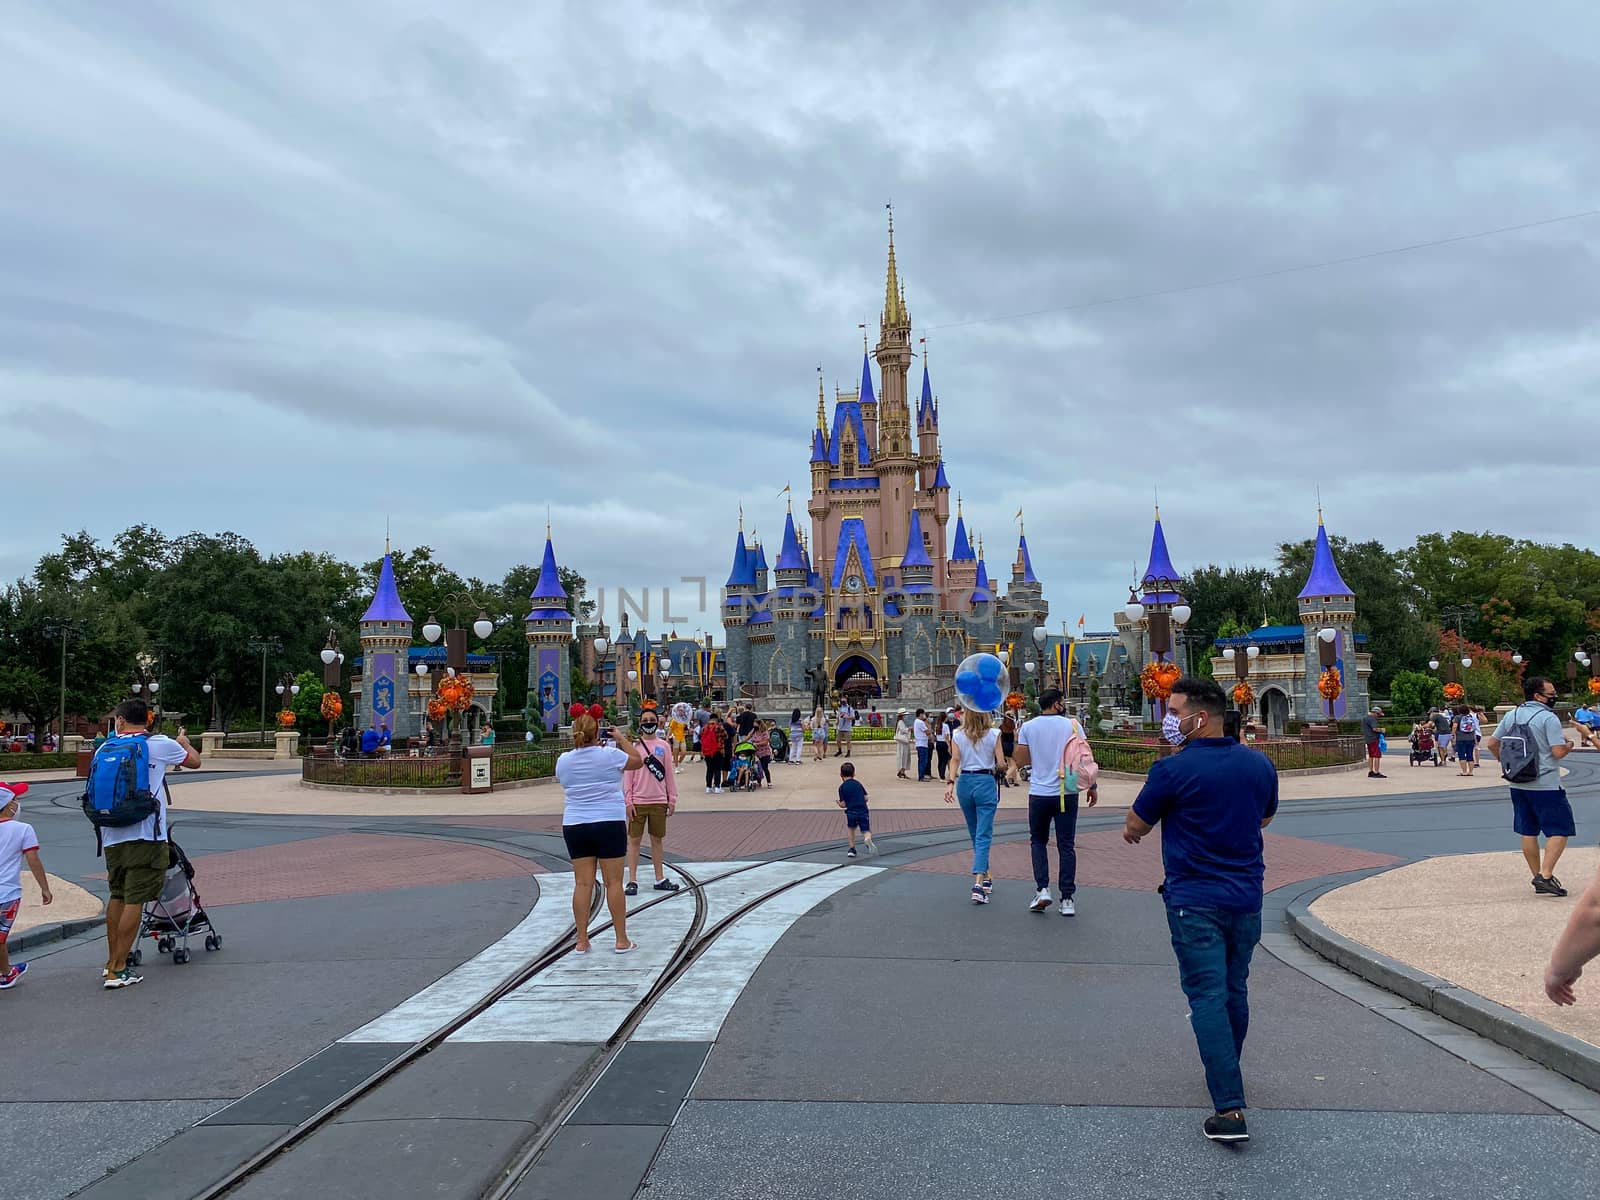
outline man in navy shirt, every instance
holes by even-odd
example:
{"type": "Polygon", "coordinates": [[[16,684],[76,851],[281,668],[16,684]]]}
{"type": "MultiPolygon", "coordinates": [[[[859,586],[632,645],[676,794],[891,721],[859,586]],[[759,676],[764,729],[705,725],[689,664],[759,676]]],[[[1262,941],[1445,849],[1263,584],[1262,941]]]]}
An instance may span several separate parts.
{"type": "Polygon", "coordinates": [[[1162,732],[1168,742],[1183,747],[1183,752],[1156,760],[1125,822],[1124,840],[1135,844],[1161,823],[1168,925],[1215,1114],[1204,1121],[1204,1134],[1213,1141],[1248,1141],[1243,1081],[1239,1061],[1249,1021],[1247,982],[1251,957],[1260,936],[1264,870],[1262,831],[1278,810],[1277,770],[1266,756],[1220,735],[1227,703],[1216,682],[1185,677],[1174,685],[1162,732]]]}

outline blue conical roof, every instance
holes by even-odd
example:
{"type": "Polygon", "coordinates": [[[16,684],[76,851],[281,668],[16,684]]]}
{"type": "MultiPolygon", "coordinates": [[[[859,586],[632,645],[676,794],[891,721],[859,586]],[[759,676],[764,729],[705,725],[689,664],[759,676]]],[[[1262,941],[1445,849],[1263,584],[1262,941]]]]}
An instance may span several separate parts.
{"type": "Polygon", "coordinates": [[[561,582],[550,536],[547,534],[541,565],[540,573],[531,596],[531,609],[525,620],[566,620],[572,617],[566,608],[567,594],[561,582]]]}
{"type": "Polygon", "coordinates": [[[1036,584],[1038,581],[1031,563],[1031,558],[1025,535],[1021,535],[1019,539],[1019,552],[1022,559],[1024,569],[1023,582],[1027,584],[1036,584]]]}
{"type": "Polygon", "coordinates": [[[776,563],[776,570],[803,570],[805,566],[793,520],[792,511],[786,515],[785,527],[779,556],[776,563]]]}
{"type": "Polygon", "coordinates": [[[761,543],[757,543],[754,549],[753,555],[754,555],[753,567],[756,572],[759,572],[768,570],[768,563],[764,551],[764,547],[761,543]]]}
{"type": "Polygon", "coordinates": [[[754,586],[756,582],[754,571],[754,560],[746,545],[742,529],[738,532],[731,571],[725,586],[731,587],[740,586],[754,586]]]}
{"type": "Polygon", "coordinates": [[[395,582],[390,554],[386,552],[381,564],[379,576],[373,600],[361,618],[361,622],[401,622],[410,623],[412,619],[400,600],[395,582]]]}
{"type": "Polygon", "coordinates": [[[971,598],[973,603],[989,602],[994,598],[992,592],[985,561],[979,559],[974,591],[971,598]]]}
{"type": "Polygon", "coordinates": [[[859,393],[859,402],[863,404],[876,404],[876,399],[872,382],[870,367],[870,358],[864,350],[862,378],[859,393]]]}
{"type": "MultiPolygon", "coordinates": [[[[1158,510],[1155,518],[1149,562],[1140,582],[1147,587],[1156,579],[1176,580],[1179,576],[1171,560],[1158,510]]],[[[1159,602],[1168,603],[1175,602],[1176,593],[1165,592],[1155,599],[1159,602]]],[[[1147,590],[1147,596],[1155,595],[1147,590]]]]}
{"type": "Polygon", "coordinates": [[[942,488],[948,490],[950,486],[946,473],[944,462],[941,457],[937,465],[936,475],[933,486],[936,490],[942,488]]]}
{"type": "Polygon", "coordinates": [[[812,448],[810,463],[829,462],[829,455],[825,435],[820,428],[813,431],[812,448]]]}
{"type": "Polygon", "coordinates": [[[901,567],[929,567],[933,565],[924,545],[919,511],[913,508],[905,552],[901,562],[901,567]]]}
{"type": "Polygon", "coordinates": [[[961,561],[972,561],[976,558],[967,534],[963,516],[958,514],[958,518],[950,560],[954,562],[961,561]]]}
{"type": "Polygon", "coordinates": [[[1297,598],[1304,599],[1314,596],[1338,596],[1353,597],[1353,593],[1343,579],[1336,565],[1324,526],[1320,519],[1315,541],[1313,562],[1308,580],[1297,598]]]}
{"type": "Polygon", "coordinates": [[[925,361],[922,378],[921,391],[917,414],[917,420],[920,425],[925,416],[936,423],[936,417],[933,398],[928,370],[925,361]]]}

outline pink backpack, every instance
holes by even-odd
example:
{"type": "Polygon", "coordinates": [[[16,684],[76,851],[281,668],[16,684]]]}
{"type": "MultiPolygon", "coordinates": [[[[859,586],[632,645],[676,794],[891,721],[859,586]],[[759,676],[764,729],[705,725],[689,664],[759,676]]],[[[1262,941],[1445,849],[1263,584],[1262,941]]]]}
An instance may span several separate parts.
{"type": "Polygon", "coordinates": [[[1095,760],[1089,743],[1080,731],[1082,727],[1074,719],[1074,728],[1064,747],[1059,772],[1059,787],[1063,805],[1067,792],[1092,787],[1096,784],[1100,768],[1095,760]],[[1069,787],[1069,773],[1073,786],[1069,787]]]}

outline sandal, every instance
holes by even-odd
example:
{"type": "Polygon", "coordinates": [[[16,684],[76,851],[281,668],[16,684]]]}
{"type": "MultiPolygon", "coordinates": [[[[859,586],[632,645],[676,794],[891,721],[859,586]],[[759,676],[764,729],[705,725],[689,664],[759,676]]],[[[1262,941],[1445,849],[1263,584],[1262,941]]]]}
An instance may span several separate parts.
{"type": "Polygon", "coordinates": [[[631,953],[639,949],[639,944],[636,942],[631,942],[626,946],[619,946],[614,949],[614,953],[619,955],[631,953]]]}

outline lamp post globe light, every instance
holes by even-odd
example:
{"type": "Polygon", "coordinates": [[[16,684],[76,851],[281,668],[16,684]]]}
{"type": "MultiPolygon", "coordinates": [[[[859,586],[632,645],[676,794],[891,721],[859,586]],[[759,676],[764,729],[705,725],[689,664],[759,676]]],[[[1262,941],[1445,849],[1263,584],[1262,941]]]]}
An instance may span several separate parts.
{"type": "Polygon", "coordinates": [[[1038,626],[1033,629],[1032,634],[1032,639],[1036,646],[1042,649],[1045,645],[1048,639],[1048,630],[1042,626],[1038,626]]]}
{"type": "Polygon", "coordinates": [[[474,622],[472,627],[473,631],[480,640],[486,640],[494,631],[494,622],[488,618],[485,610],[480,607],[478,618],[474,622]]]}

